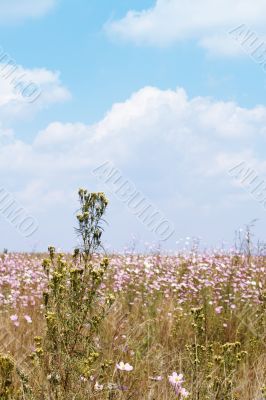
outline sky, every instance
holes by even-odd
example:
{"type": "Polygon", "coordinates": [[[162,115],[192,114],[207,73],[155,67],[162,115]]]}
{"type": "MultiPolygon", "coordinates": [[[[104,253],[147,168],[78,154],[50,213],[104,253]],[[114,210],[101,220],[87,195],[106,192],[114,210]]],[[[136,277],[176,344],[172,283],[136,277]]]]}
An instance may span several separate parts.
{"type": "Polygon", "coordinates": [[[198,237],[205,247],[214,247],[233,243],[235,231],[256,219],[255,233],[263,241],[266,211],[248,188],[229,172],[242,162],[257,173],[257,181],[266,179],[265,143],[266,139],[266,44],[266,3],[262,0],[235,0],[233,6],[230,0],[114,0],[110,1],[82,0],[0,0],[0,250],[6,248],[12,251],[44,251],[50,244],[67,251],[75,246],[75,212],[78,207],[77,191],[81,187],[94,191],[104,191],[109,199],[104,240],[107,249],[116,251],[127,248],[159,245],[172,251],[198,237]],[[140,194],[148,211],[157,213],[169,226],[169,239],[149,227],[146,219],[140,217],[141,209],[133,210],[126,198],[116,193],[119,188],[95,172],[104,164],[112,165],[120,180],[140,194]],[[1,194],[7,193],[17,207],[35,220],[36,228],[31,236],[25,237],[4,210],[1,194]]]}

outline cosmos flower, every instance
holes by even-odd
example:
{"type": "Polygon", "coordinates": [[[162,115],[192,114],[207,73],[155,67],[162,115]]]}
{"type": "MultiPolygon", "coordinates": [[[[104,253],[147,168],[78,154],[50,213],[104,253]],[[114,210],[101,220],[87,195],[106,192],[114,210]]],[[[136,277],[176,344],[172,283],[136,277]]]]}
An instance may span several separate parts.
{"type": "Polygon", "coordinates": [[[97,382],[96,382],[94,386],[94,389],[97,391],[102,391],[104,387],[104,386],[100,384],[97,382]]]}
{"type": "Polygon", "coordinates": [[[183,374],[178,374],[175,372],[173,372],[171,376],[167,377],[169,378],[169,382],[174,386],[177,385],[181,386],[184,381],[183,374]]]}
{"type": "Polygon", "coordinates": [[[129,372],[133,370],[133,365],[132,367],[129,363],[125,363],[121,361],[119,364],[116,364],[116,367],[118,370],[125,371],[129,372]]]}
{"type": "Polygon", "coordinates": [[[18,327],[19,325],[18,316],[15,314],[10,316],[10,320],[13,322],[14,326],[18,327]]]}
{"type": "Polygon", "coordinates": [[[27,323],[31,324],[32,322],[32,320],[30,316],[28,315],[24,315],[24,317],[27,322],[27,323]]]}
{"type": "Polygon", "coordinates": [[[168,377],[170,384],[172,385],[175,392],[177,396],[181,399],[187,398],[189,396],[189,392],[183,387],[184,379],[184,378],[183,374],[178,374],[175,372],[173,372],[171,376],[168,377]]]}
{"type": "Polygon", "coordinates": [[[149,377],[150,380],[155,381],[162,381],[163,380],[162,376],[156,376],[154,377],[149,377]]]}
{"type": "Polygon", "coordinates": [[[182,388],[181,387],[180,392],[181,399],[186,398],[189,396],[189,392],[184,388],[182,388]]]}

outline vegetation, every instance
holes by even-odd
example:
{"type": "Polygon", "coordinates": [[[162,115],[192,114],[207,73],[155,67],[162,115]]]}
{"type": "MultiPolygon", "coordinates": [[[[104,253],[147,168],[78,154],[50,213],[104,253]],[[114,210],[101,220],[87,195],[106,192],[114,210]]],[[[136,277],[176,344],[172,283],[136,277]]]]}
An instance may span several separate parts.
{"type": "Polygon", "coordinates": [[[81,246],[71,255],[57,254],[54,248],[50,247],[45,259],[40,255],[12,254],[5,252],[0,259],[0,327],[0,400],[52,400],[113,399],[138,400],[143,399],[240,400],[262,400],[266,398],[266,277],[266,257],[262,254],[252,254],[250,232],[241,252],[237,250],[228,254],[208,253],[200,254],[195,247],[189,253],[172,256],[155,253],[145,255],[133,254],[102,256],[101,238],[103,230],[103,217],[108,203],[103,193],[89,193],[85,190],[79,190],[80,206],[77,233],[81,239],[81,246]]]}

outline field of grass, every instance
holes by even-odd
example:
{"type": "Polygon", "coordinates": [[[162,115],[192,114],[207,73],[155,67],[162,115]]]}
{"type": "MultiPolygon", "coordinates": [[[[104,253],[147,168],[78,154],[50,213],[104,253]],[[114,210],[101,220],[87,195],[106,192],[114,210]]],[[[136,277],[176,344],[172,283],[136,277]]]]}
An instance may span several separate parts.
{"type": "MultiPolygon", "coordinates": [[[[164,399],[185,398],[188,391],[190,399],[264,399],[263,392],[266,380],[266,351],[265,284],[266,258],[260,257],[249,259],[245,256],[209,254],[201,255],[192,253],[186,256],[168,256],[157,254],[145,256],[131,254],[110,256],[110,263],[100,290],[113,292],[115,299],[95,336],[95,345],[99,355],[89,375],[81,376],[74,398],[119,399],[164,399]],[[183,375],[181,387],[185,389],[182,395],[177,384],[176,388],[169,378],[175,372],[183,375]],[[134,368],[129,371],[117,368],[120,362],[128,363],[134,368]]],[[[37,399],[42,385],[43,374],[36,360],[30,356],[36,349],[35,336],[43,336],[46,328],[42,295],[47,283],[41,260],[46,256],[12,254],[2,255],[0,265],[1,311],[1,331],[0,342],[2,354],[11,354],[21,370],[26,374],[37,399]]],[[[15,372],[12,385],[20,387],[19,380],[15,372]]],[[[2,397],[4,400],[4,385],[2,380],[2,397]]]]}
{"type": "Polygon", "coordinates": [[[79,224],[77,232],[83,240],[83,246],[72,254],[57,254],[54,248],[50,246],[48,254],[1,254],[0,262],[0,400],[81,400],[85,399],[166,400],[178,399],[205,400],[262,400],[266,398],[266,257],[262,255],[251,255],[250,251],[234,251],[226,253],[201,253],[195,249],[183,254],[169,255],[158,252],[144,255],[131,253],[103,255],[99,252],[101,233],[101,219],[108,202],[102,193],[90,194],[80,190],[81,212],[77,217],[79,224]]]}

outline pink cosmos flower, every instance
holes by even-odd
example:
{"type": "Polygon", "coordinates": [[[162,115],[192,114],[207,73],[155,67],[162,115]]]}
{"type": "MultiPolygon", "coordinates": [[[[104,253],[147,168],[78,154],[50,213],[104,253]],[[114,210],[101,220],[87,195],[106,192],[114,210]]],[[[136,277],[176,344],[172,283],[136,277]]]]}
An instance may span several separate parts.
{"type": "Polygon", "coordinates": [[[17,328],[19,325],[18,316],[15,314],[16,315],[12,315],[11,314],[10,319],[17,328]]]}
{"type": "Polygon", "coordinates": [[[189,392],[184,388],[182,388],[181,387],[180,392],[181,399],[186,398],[189,396],[189,392]]]}
{"type": "Polygon", "coordinates": [[[155,381],[162,381],[163,380],[162,376],[156,376],[154,377],[149,377],[150,380],[155,381]]]}
{"type": "Polygon", "coordinates": [[[30,316],[28,315],[24,315],[24,317],[27,322],[27,323],[31,324],[32,322],[32,320],[30,316]]]}
{"type": "Polygon", "coordinates": [[[179,385],[177,386],[181,386],[182,385],[184,381],[183,374],[178,374],[175,372],[174,371],[170,377],[169,375],[169,382],[174,386],[179,385]]]}
{"type": "Polygon", "coordinates": [[[119,364],[116,364],[116,367],[118,370],[125,371],[129,372],[133,370],[133,365],[132,367],[129,363],[125,363],[121,361],[119,364]]]}
{"type": "Polygon", "coordinates": [[[184,379],[183,374],[178,374],[175,372],[173,372],[171,376],[168,377],[170,383],[173,387],[174,390],[176,394],[181,400],[189,396],[189,392],[182,386],[184,382],[184,379]]]}

